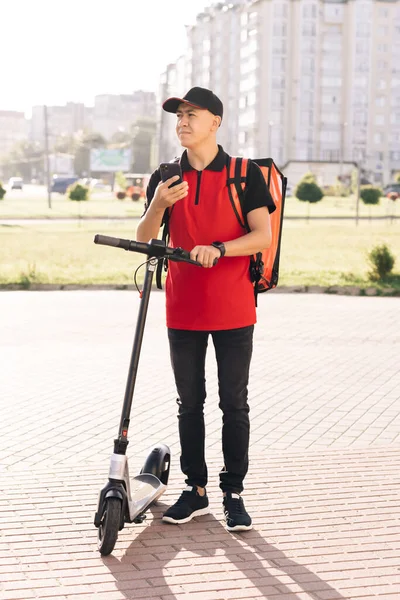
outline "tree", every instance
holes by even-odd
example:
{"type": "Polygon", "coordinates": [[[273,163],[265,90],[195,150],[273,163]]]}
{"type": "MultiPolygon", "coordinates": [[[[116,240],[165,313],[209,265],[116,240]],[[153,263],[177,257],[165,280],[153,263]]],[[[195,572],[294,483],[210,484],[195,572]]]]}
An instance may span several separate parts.
{"type": "Polygon", "coordinates": [[[295,196],[301,201],[308,202],[308,208],[307,219],[309,219],[310,213],[310,207],[311,203],[315,203],[320,201],[324,195],[322,190],[316,182],[315,177],[312,173],[306,173],[298,184],[295,190],[295,196]]]}
{"type": "Polygon", "coordinates": [[[110,140],[111,144],[119,146],[123,146],[130,145],[132,142],[132,135],[129,133],[125,131],[116,131],[112,136],[110,140]]]}
{"type": "Polygon", "coordinates": [[[399,172],[395,175],[395,179],[394,177],[396,183],[400,183],[400,172],[399,172]]]}
{"type": "MultiPolygon", "coordinates": [[[[370,185],[366,185],[361,187],[360,194],[361,199],[365,204],[370,206],[379,204],[382,193],[381,189],[370,185]]],[[[369,207],[369,217],[371,220],[371,210],[369,207]]]]}
{"type": "Polygon", "coordinates": [[[6,189],[3,186],[2,182],[0,180],[0,200],[4,200],[3,199],[6,193],[6,189]]]}
{"type": "Polygon", "coordinates": [[[43,176],[43,157],[44,155],[43,150],[38,142],[32,142],[27,140],[23,140],[15,145],[9,154],[3,159],[2,169],[5,179],[14,176],[20,176],[26,181],[30,181],[33,177],[40,178],[43,176]]]}

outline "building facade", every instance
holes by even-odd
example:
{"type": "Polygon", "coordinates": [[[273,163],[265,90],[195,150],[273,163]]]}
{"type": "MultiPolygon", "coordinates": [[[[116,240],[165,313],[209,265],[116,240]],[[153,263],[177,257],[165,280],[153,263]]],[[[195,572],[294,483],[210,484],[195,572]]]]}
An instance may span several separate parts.
{"type": "Polygon", "coordinates": [[[132,94],[115,95],[109,94],[103,94],[95,97],[93,116],[93,129],[96,133],[100,133],[106,140],[110,140],[115,133],[122,132],[130,133],[132,127],[137,119],[143,117],[156,118],[156,97],[153,92],[137,91],[132,94]]]}
{"type": "MultiPolygon", "coordinates": [[[[90,131],[92,123],[92,109],[87,107],[82,103],[69,102],[63,106],[47,106],[49,144],[51,148],[60,137],[67,136],[71,136],[80,131],[85,129],[90,131]]],[[[44,106],[40,105],[32,107],[32,114],[30,128],[30,139],[35,142],[44,143],[45,130],[44,115],[44,106]]]]}
{"type": "Polygon", "coordinates": [[[23,112],[4,110],[0,110],[0,157],[5,156],[10,152],[17,143],[27,139],[28,123],[23,112]]]}
{"type": "MultiPolygon", "coordinates": [[[[173,94],[182,93],[193,84],[212,88],[224,102],[225,117],[219,140],[230,153],[251,156],[272,156],[281,167],[290,160],[358,161],[376,183],[387,183],[400,168],[400,0],[238,0],[229,4],[215,3],[197,16],[196,23],[188,29],[188,46],[185,71],[188,75],[186,87],[174,89],[173,94]]],[[[160,136],[167,135],[161,126],[160,136]]]]}

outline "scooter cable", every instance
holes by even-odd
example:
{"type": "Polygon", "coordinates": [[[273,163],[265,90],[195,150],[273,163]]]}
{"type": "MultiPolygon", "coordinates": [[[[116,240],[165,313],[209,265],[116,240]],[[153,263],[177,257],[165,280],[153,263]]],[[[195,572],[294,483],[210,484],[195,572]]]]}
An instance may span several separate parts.
{"type": "Polygon", "coordinates": [[[147,265],[153,258],[150,258],[138,266],[135,271],[134,276],[134,283],[137,290],[140,296],[142,293],[142,292],[139,287],[137,280],[137,275],[139,270],[143,267],[147,265]]]}

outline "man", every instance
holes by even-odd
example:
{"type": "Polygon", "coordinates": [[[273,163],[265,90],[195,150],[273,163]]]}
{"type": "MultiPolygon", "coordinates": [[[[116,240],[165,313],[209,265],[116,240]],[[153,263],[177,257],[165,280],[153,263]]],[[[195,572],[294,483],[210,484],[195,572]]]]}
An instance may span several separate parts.
{"type": "Polygon", "coordinates": [[[137,241],[146,241],[157,238],[166,210],[169,216],[170,244],[190,250],[191,258],[200,262],[203,268],[181,263],[170,262],[166,285],[167,324],[171,358],[178,395],[178,413],[181,450],[181,468],[186,477],[187,486],[176,503],[165,512],[162,520],[172,523],[184,523],[209,512],[207,492],[207,468],[205,460],[205,433],[203,407],[206,396],[205,381],[205,361],[208,339],[211,334],[215,349],[218,371],[220,407],[223,414],[222,439],[224,466],[220,474],[220,487],[223,493],[223,505],[227,530],[232,531],[250,530],[253,522],[245,509],[242,497],[243,481],[248,469],[249,424],[248,383],[254,324],[256,320],[254,292],[249,273],[249,256],[268,247],[272,241],[269,213],[276,209],[260,169],[250,161],[247,176],[244,209],[250,231],[244,230],[237,219],[229,199],[226,167],[228,156],[217,142],[216,136],[223,117],[222,101],[210,90],[194,86],[183,98],[170,98],[162,104],[165,111],[177,114],[176,131],[181,144],[185,149],[180,161],[184,182],[170,187],[179,177],[173,177],[162,184],[159,169],[154,172],[148,185],[146,211],[137,228],[137,241]]]}

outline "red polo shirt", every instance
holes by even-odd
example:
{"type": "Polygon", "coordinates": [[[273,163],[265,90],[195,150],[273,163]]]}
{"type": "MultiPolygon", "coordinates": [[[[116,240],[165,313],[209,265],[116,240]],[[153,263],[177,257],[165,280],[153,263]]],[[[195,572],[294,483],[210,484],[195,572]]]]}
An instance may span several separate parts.
{"type": "MultiPolygon", "coordinates": [[[[210,269],[169,261],[166,289],[167,327],[176,329],[213,331],[239,328],[255,324],[256,318],[254,292],[249,273],[249,256],[242,257],[223,257],[218,264],[210,269]]],[[[220,146],[219,151],[215,159],[202,172],[192,168],[188,161],[186,152],[182,155],[181,166],[184,180],[189,184],[189,195],[176,203],[170,213],[169,223],[170,245],[191,251],[197,245],[208,245],[215,241],[228,242],[247,233],[240,225],[229,200],[227,181],[227,155],[220,146]]],[[[246,213],[260,206],[268,206],[271,213],[275,208],[261,172],[255,164],[251,163],[253,170],[253,194],[246,213]]],[[[156,170],[150,181],[147,195],[149,204],[160,179],[160,175],[156,170]]]]}

